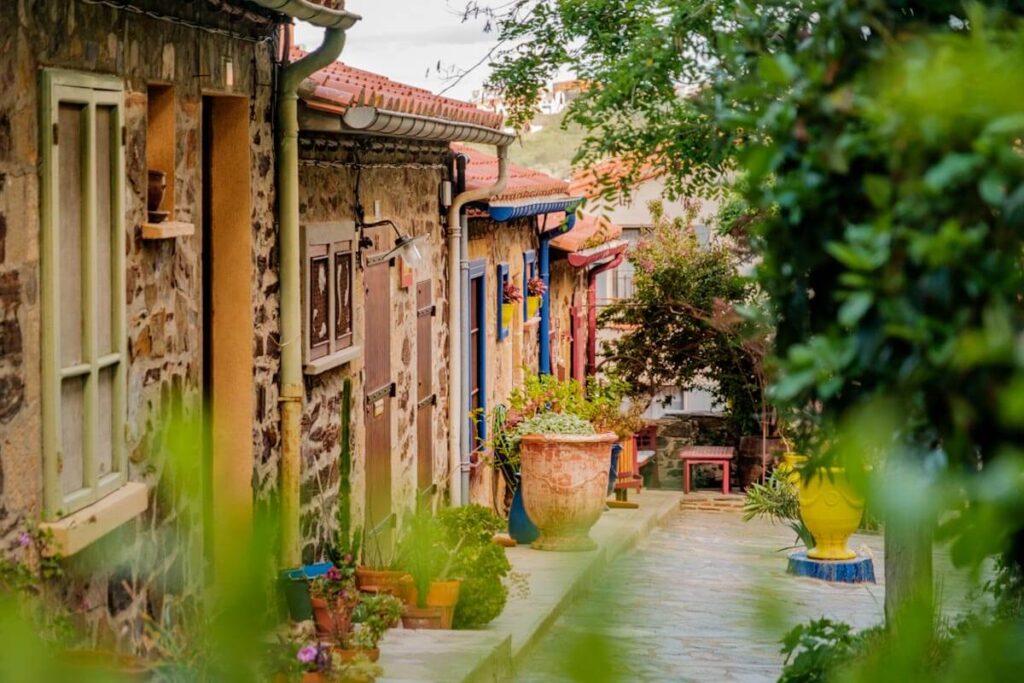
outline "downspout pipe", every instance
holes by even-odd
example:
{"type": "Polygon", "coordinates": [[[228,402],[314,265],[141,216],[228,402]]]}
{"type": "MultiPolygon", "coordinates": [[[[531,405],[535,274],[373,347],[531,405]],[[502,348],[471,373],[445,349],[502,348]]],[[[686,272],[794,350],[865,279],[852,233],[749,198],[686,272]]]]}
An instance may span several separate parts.
{"type": "Polygon", "coordinates": [[[277,178],[280,268],[280,349],[279,396],[281,419],[282,446],[280,483],[281,531],[280,561],[283,567],[295,567],[301,563],[300,502],[301,472],[301,417],[303,393],[301,346],[301,292],[299,218],[298,87],[303,80],[336,60],[341,53],[345,43],[345,28],[326,28],[323,42],[318,48],[301,59],[282,68],[279,83],[277,114],[278,135],[277,146],[277,178]]]}
{"type": "Polygon", "coordinates": [[[587,366],[586,375],[592,375],[596,373],[596,346],[597,314],[596,279],[599,274],[616,268],[624,261],[625,253],[623,249],[608,262],[594,266],[587,272],[588,282],[588,297],[587,308],[588,314],[587,366]]]}
{"type": "Polygon", "coordinates": [[[509,172],[508,159],[508,149],[513,138],[510,134],[507,140],[497,146],[498,166],[498,177],[495,183],[488,187],[461,192],[454,197],[447,216],[448,239],[449,356],[449,493],[451,505],[456,506],[468,503],[468,495],[463,496],[462,477],[463,470],[468,474],[468,462],[464,462],[462,450],[462,433],[466,415],[463,391],[462,362],[463,348],[463,314],[461,276],[465,256],[462,252],[462,210],[468,203],[486,200],[503,192],[507,184],[509,172]]]}

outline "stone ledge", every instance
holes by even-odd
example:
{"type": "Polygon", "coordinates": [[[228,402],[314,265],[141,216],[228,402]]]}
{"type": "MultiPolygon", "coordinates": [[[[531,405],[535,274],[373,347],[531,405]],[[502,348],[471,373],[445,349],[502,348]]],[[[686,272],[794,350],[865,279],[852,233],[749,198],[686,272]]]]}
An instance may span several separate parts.
{"type": "Polygon", "coordinates": [[[681,492],[647,490],[633,499],[641,505],[636,509],[618,509],[606,511],[590,533],[598,545],[598,550],[581,553],[564,553],[537,551],[525,546],[506,549],[514,571],[526,574],[530,592],[525,598],[510,596],[503,614],[482,631],[408,631],[400,629],[389,631],[381,645],[381,664],[385,672],[379,683],[470,682],[510,680],[514,666],[525,658],[533,646],[567,607],[591,586],[602,570],[612,561],[627,551],[671,515],[679,511],[681,492]]]}
{"type": "Polygon", "coordinates": [[[40,524],[40,528],[52,532],[52,539],[46,554],[68,556],[73,555],[116,528],[136,517],[148,508],[148,493],[146,485],[138,482],[129,482],[100,500],[56,522],[40,524]]]}

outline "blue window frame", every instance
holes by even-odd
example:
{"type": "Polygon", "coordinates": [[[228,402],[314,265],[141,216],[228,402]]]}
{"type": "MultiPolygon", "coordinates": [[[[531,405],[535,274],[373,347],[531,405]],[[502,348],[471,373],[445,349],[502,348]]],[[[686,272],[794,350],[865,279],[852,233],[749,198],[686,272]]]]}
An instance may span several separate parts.
{"type": "Polygon", "coordinates": [[[471,450],[482,450],[486,441],[486,353],[487,345],[486,322],[486,260],[478,259],[469,263],[469,333],[468,338],[469,360],[469,385],[470,433],[473,439],[471,450]]]}
{"type": "Polygon", "coordinates": [[[523,320],[526,321],[529,317],[527,300],[528,294],[528,283],[530,279],[537,277],[538,269],[537,255],[536,250],[531,250],[523,252],[523,274],[522,291],[523,297],[522,308],[523,320]]]}
{"type": "Polygon", "coordinates": [[[497,340],[500,341],[508,337],[511,330],[511,319],[507,326],[504,321],[504,289],[506,285],[510,280],[509,264],[505,263],[500,263],[497,267],[497,314],[496,318],[497,322],[497,340]]]}

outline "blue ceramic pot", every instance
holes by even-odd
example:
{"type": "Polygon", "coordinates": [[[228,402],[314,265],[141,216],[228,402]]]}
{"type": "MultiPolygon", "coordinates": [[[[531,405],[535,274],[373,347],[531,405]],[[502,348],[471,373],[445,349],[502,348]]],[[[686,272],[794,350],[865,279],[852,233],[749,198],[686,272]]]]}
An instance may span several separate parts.
{"type": "Polygon", "coordinates": [[[614,490],[614,485],[617,478],[617,469],[620,455],[623,449],[622,445],[618,443],[611,445],[611,457],[609,473],[608,495],[612,494],[614,490]]]}
{"type": "Polygon", "coordinates": [[[522,486],[516,487],[509,513],[508,529],[510,537],[520,544],[530,544],[539,537],[539,530],[528,517],[523,503],[522,486]]]}

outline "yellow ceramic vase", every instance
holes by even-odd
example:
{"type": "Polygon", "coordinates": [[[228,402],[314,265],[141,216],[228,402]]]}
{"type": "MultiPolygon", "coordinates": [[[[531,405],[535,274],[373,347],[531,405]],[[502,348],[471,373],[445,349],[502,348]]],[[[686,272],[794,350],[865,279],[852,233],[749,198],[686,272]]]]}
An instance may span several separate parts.
{"type": "Polygon", "coordinates": [[[527,315],[529,319],[537,316],[541,303],[542,296],[527,296],[527,315]]]}
{"type": "Polygon", "coordinates": [[[502,327],[507,330],[510,330],[516,308],[516,304],[512,303],[502,303],[502,327]]]}
{"type": "Polygon", "coordinates": [[[820,560],[847,560],[855,558],[856,554],[847,546],[849,538],[858,528],[864,511],[864,501],[855,493],[846,476],[843,468],[834,467],[820,470],[798,484],[800,513],[805,525],[814,536],[816,547],[808,551],[808,557],[820,560]]]}

